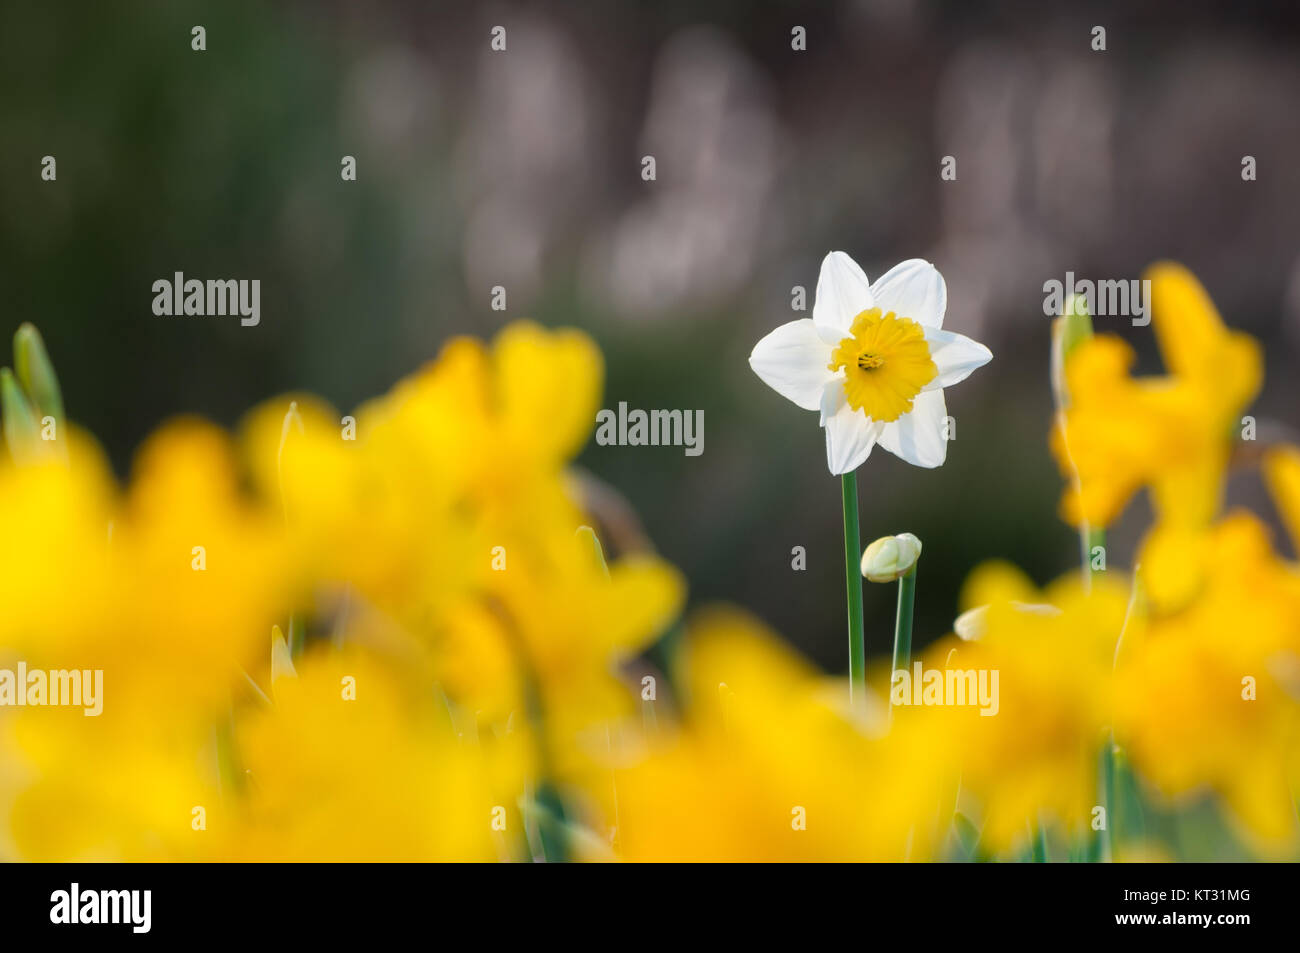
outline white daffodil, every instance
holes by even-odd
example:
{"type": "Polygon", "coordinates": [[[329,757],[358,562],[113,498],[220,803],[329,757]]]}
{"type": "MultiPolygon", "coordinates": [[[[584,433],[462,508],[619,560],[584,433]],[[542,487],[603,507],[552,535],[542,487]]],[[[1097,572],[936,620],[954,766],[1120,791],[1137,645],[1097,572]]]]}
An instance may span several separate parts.
{"type": "Polygon", "coordinates": [[[822,262],[812,317],[781,325],[758,342],[750,357],[751,367],[765,383],[803,409],[820,411],[821,425],[826,431],[827,459],[831,474],[848,474],[863,463],[877,443],[906,462],[923,467],[938,467],[946,458],[944,387],[957,383],[991,359],[991,351],[974,340],[941,328],[946,306],[946,283],[936,268],[920,258],[899,263],[872,285],[857,264],[844,252],[830,252],[822,262]]]}

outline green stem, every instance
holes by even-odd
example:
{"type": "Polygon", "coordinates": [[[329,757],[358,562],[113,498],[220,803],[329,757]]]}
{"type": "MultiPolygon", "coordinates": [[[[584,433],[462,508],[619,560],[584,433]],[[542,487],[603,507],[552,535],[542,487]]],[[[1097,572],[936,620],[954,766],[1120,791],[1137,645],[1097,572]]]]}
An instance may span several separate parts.
{"type": "Polygon", "coordinates": [[[1093,549],[1100,546],[1104,549],[1106,544],[1106,532],[1105,528],[1097,529],[1092,529],[1085,523],[1080,526],[1080,536],[1082,563],[1082,569],[1085,591],[1090,591],[1092,579],[1096,572],[1092,567],[1092,553],[1093,549]]]}
{"type": "Polygon", "coordinates": [[[1107,849],[1107,859],[1114,864],[1117,855],[1118,837],[1117,824],[1118,820],[1117,811],[1118,805],[1116,767],[1113,733],[1106,738],[1103,756],[1103,780],[1106,803],[1106,823],[1105,842],[1107,849]]]}
{"type": "Polygon", "coordinates": [[[892,671],[906,669],[910,664],[914,602],[916,582],[916,565],[898,580],[898,594],[892,671]]]}
{"type": "MultiPolygon", "coordinates": [[[[1105,737],[1102,758],[1106,829],[1105,834],[1098,833],[1099,842],[1104,835],[1109,860],[1113,862],[1116,854],[1117,836],[1116,826],[1117,816],[1117,800],[1115,778],[1114,739],[1113,730],[1105,737]]],[[[1083,571],[1085,590],[1091,591],[1094,572],[1092,566],[1092,551],[1096,546],[1106,547],[1106,532],[1105,528],[1091,529],[1085,523],[1081,528],[1081,538],[1083,550],[1083,571]]],[[[1099,848],[1092,853],[1098,858],[1103,852],[1099,848]]]]}
{"type": "Polygon", "coordinates": [[[291,615],[289,622],[289,636],[287,642],[291,658],[297,659],[301,656],[305,646],[305,634],[303,624],[297,615],[291,615]]]}
{"type": "Polygon", "coordinates": [[[856,472],[850,472],[842,475],[842,484],[846,573],[846,590],[848,617],[850,689],[850,704],[855,706],[865,702],[865,653],[862,594],[863,582],[860,565],[862,554],[860,539],[856,472]]]}
{"type": "Polygon", "coordinates": [[[1046,863],[1048,858],[1045,830],[1040,821],[1036,827],[1032,847],[1032,861],[1035,863],[1046,863]]]}
{"type": "Polygon", "coordinates": [[[538,811],[538,833],[543,856],[547,863],[562,863],[570,860],[569,841],[563,802],[553,785],[544,780],[537,790],[536,805],[538,811]]]}

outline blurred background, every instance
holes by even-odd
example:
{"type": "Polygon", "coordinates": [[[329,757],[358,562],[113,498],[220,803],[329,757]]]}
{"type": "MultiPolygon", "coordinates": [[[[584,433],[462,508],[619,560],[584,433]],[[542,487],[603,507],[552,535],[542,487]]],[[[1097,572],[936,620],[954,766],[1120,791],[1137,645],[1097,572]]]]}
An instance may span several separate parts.
{"type": "MultiPolygon", "coordinates": [[[[488,336],[517,317],[586,328],[607,355],[606,407],[704,409],[704,455],[687,458],[680,448],[588,446],[579,463],[626,494],[658,548],[688,574],[695,603],[723,597],[748,606],[832,672],[846,667],[840,499],[816,420],[763,386],[746,365],[752,344],[792,313],[792,287],[814,288],[822,255],[842,248],[874,278],[905,257],[929,258],[949,282],[947,326],[989,344],[995,362],[946,395],[958,429],[943,469],[918,471],[879,450],[860,472],[863,541],[908,529],[923,538],[916,641],[948,632],[963,578],[983,558],[1011,558],[1042,583],[1077,565],[1077,538],[1055,515],[1060,482],[1045,445],[1052,413],[1042,283],[1053,278],[1136,278],[1150,261],[1175,257],[1198,273],[1228,321],[1265,341],[1269,375],[1255,414],[1296,426],[1300,335],[1300,7],[1293,3],[1041,4],[884,0],[880,2],[264,3],[159,1],[108,5],[6,4],[0,23],[0,271],[8,336],[23,319],[38,323],[60,372],[70,416],[99,436],[124,477],[137,444],[168,416],[196,412],[231,426],[257,401],[291,390],[312,390],[346,411],[429,360],[452,333],[488,336]],[[243,329],[236,318],[155,317],[151,283],[178,270],[188,277],[261,279],[261,326],[243,329]],[[57,182],[40,180],[42,156],[57,157],[57,182]],[[356,156],[357,182],[340,180],[342,156],[356,156]],[[1242,156],[1256,157],[1258,181],[1241,181],[1242,156]],[[1092,26],[1106,27],[1106,52],[1091,51],[1092,26]],[[506,27],[506,52],[490,50],[493,26],[506,27]],[[205,26],[207,51],[191,50],[192,26],[205,26]],[[806,547],[807,571],[791,569],[793,546],[806,547]],[[507,288],[507,311],[490,308],[495,285],[507,288]],[[940,180],[941,160],[956,157],[956,181],[940,180]],[[656,181],[641,180],[644,155],[656,156],[656,181]],[[793,27],[806,28],[807,51],[791,50],[793,27]]],[[[892,638],[893,587],[867,588],[868,653],[885,654],[892,638]]],[[[1113,317],[1096,323],[1131,340],[1147,373],[1161,371],[1151,332],[1113,317]]],[[[1111,563],[1125,565],[1146,515],[1139,500],[1112,534],[1111,563]]],[[[1243,472],[1230,493],[1269,512],[1255,475],[1243,472]]]]}

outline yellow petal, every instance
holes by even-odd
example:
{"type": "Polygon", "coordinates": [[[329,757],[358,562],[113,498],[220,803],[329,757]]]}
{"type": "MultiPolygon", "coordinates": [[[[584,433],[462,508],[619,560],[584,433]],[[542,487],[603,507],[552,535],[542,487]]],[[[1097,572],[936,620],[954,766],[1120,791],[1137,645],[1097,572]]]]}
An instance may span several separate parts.
{"type": "Polygon", "coordinates": [[[560,460],[576,454],[593,428],[603,383],[603,363],[599,350],[585,333],[570,329],[551,332],[531,322],[518,322],[504,329],[494,341],[493,352],[498,395],[506,436],[522,449],[532,448],[540,459],[560,460]]]}
{"type": "Polygon", "coordinates": [[[1009,602],[1033,603],[1038,600],[1038,590],[1029,577],[1021,570],[1010,562],[999,560],[991,560],[983,563],[970,573],[962,587],[959,599],[959,609],[964,612],[977,607],[1009,602]]]}
{"type": "Polygon", "coordinates": [[[1202,588],[1209,540],[1203,531],[1173,523],[1160,523],[1153,528],[1141,545],[1138,561],[1141,568],[1144,591],[1152,606],[1162,613],[1174,612],[1188,604],[1202,588]]]}
{"type": "Polygon", "coordinates": [[[610,643],[615,649],[631,652],[637,651],[659,636],[680,612],[685,597],[686,585],[683,576],[669,564],[655,557],[641,556],[627,556],[609,568],[609,587],[605,590],[607,630],[610,643]]]}
{"type": "Polygon", "coordinates": [[[1145,278],[1151,282],[1151,302],[1153,325],[1165,365],[1175,374],[1204,377],[1215,358],[1216,352],[1226,332],[1224,325],[1211,299],[1201,284],[1187,268],[1175,262],[1158,262],[1146,270],[1145,278]]]}
{"type": "Polygon", "coordinates": [[[1262,359],[1257,342],[1245,334],[1228,331],[1206,290],[1189,270],[1175,262],[1160,262],[1149,268],[1145,277],[1151,281],[1151,301],[1153,325],[1165,365],[1174,374],[1180,377],[1209,384],[1222,397],[1224,406],[1243,406],[1257,394],[1262,380],[1262,359]]]}
{"type": "Polygon", "coordinates": [[[1290,536],[1294,550],[1300,554],[1300,449],[1290,445],[1272,450],[1265,454],[1263,462],[1263,472],[1271,495],[1290,536]]]}

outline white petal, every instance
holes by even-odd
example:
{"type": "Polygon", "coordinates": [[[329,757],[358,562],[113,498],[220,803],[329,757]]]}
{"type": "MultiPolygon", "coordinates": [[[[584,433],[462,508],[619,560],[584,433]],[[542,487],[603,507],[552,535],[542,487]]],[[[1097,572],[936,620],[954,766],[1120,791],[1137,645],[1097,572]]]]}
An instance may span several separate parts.
{"type": "Polygon", "coordinates": [[[898,316],[912,318],[924,327],[941,328],[946,308],[946,285],[942,276],[932,264],[922,259],[910,259],[895,266],[877,280],[871,288],[876,305],[885,312],[894,311],[898,316]]]}
{"type": "Polygon", "coordinates": [[[828,368],[832,348],[819,337],[813,321],[806,318],[783,324],[761,339],[754,348],[749,359],[751,367],[764,382],[778,393],[806,410],[817,410],[826,384],[834,374],[828,368]]]}
{"type": "Polygon", "coordinates": [[[864,413],[851,407],[845,398],[841,379],[835,379],[826,386],[822,406],[822,423],[826,430],[827,459],[829,471],[834,475],[845,474],[857,469],[869,456],[880,435],[883,425],[870,420],[864,413]]]}
{"type": "Polygon", "coordinates": [[[946,439],[944,435],[946,409],[942,389],[930,391],[923,391],[915,398],[912,411],[885,426],[879,441],[884,448],[907,462],[920,467],[933,468],[942,465],[946,457],[946,439]]]}
{"type": "Polygon", "coordinates": [[[963,380],[975,370],[991,360],[992,355],[988,348],[976,341],[958,333],[937,328],[926,328],[925,336],[930,348],[931,357],[938,369],[938,375],[923,388],[927,391],[949,386],[963,380]]]}
{"type": "Polygon", "coordinates": [[[845,376],[842,371],[836,373],[833,379],[825,385],[819,407],[821,413],[819,425],[824,427],[829,417],[834,416],[845,403],[847,399],[843,387],[845,376]]]}
{"type": "Polygon", "coordinates": [[[961,639],[968,642],[980,640],[985,634],[987,627],[987,616],[990,609],[990,605],[982,605],[968,610],[957,617],[953,624],[954,633],[961,639]]]}
{"type": "Polygon", "coordinates": [[[854,318],[863,311],[874,307],[871,285],[859,266],[845,252],[833,251],[826,256],[822,263],[817,285],[812,318],[824,340],[834,345],[848,335],[854,318]]]}

